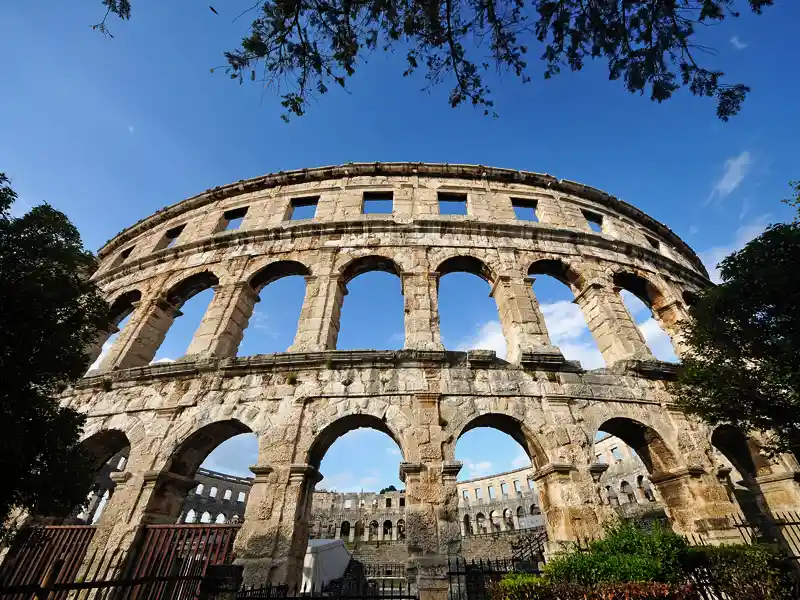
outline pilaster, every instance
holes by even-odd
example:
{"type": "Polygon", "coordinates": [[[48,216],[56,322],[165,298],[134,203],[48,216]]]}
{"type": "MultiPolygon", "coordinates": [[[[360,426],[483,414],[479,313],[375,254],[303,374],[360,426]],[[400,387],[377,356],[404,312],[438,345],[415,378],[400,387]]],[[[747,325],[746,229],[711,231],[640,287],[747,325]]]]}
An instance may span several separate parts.
{"type": "Polygon", "coordinates": [[[405,348],[423,350],[444,350],[441,340],[438,301],[438,273],[404,273],[402,280],[404,300],[405,326],[405,348]]]}
{"type": "Polygon", "coordinates": [[[187,354],[222,358],[235,356],[239,345],[259,297],[246,281],[234,284],[214,287],[214,296],[189,346],[187,354]]]}

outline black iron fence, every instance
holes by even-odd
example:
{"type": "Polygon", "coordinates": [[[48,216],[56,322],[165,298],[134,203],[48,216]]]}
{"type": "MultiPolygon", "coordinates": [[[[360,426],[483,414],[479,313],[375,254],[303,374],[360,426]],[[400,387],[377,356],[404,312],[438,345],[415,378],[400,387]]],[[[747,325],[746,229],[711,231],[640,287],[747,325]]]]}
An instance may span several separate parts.
{"type": "MultiPolygon", "coordinates": [[[[489,588],[491,584],[500,580],[507,574],[518,570],[516,561],[512,559],[479,559],[467,560],[462,557],[452,556],[448,558],[449,600],[485,600],[488,596],[489,588]]],[[[538,569],[534,568],[528,572],[538,573],[538,569]]]]}

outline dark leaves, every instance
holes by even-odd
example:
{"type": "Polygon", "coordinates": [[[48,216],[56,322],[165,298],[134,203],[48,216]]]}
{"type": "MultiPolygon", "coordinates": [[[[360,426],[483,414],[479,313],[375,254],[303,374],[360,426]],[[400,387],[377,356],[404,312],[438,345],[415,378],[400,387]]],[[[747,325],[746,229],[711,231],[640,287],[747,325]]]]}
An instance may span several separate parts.
{"type": "MultiPolygon", "coordinates": [[[[611,80],[622,79],[628,92],[648,95],[658,103],[668,99],[684,85],[695,96],[716,98],[718,118],[725,120],[738,113],[749,89],[746,85],[724,83],[724,73],[707,69],[697,62],[694,27],[739,16],[733,7],[744,4],[744,0],[531,0],[530,5],[521,0],[263,0],[254,7],[258,14],[239,49],[225,54],[230,76],[241,81],[246,74],[280,95],[287,112],[282,116],[302,115],[315,94],[324,94],[331,79],[340,86],[373,49],[392,51],[399,43],[407,57],[406,77],[424,63],[428,87],[450,80],[453,84],[448,100],[453,107],[466,103],[486,109],[494,105],[483,77],[489,68],[513,73],[525,82],[531,81],[526,58],[531,41],[539,42],[545,80],[559,74],[564,64],[574,71],[581,71],[587,59],[606,59],[611,80]]],[[[130,15],[130,3],[125,0],[102,0],[109,11],[127,19],[130,15]]],[[[751,10],[758,15],[774,0],[747,0],[751,10]]],[[[104,23],[94,26],[107,33],[104,23]]]]}

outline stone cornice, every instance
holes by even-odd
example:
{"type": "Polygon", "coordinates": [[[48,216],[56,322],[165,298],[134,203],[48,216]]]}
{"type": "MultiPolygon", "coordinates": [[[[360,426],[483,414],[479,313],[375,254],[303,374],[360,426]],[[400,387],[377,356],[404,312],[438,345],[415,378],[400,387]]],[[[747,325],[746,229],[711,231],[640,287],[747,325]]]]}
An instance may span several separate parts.
{"type": "MultiPolygon", "coordinates": [[[[481,221],[472,217],[435,215],[428,217],[410,217],[406,219],[370,219],[356,218],[338,221],[285,222],[268,228],[227,231],[128,260],[120,265],[95,274],[94,278],[99,284],[183,256],[197,252],[214,250],[267,241],[290,239],[306,236],[318,238],[345,233],[353,235],[391,233],[408,236],[436,233],[440,235],[445,228],[448,234],[473,235],[483,237],[510,237],[523,240],[539,240],[574,244],[577,236],[585,246],[593,246],[627,255],[639,256],[647,259],[659,268],[676,273],[700,288],[709,284],[702,266],[694,265],[698,270],[690,269],[652,249],[603,235],[570,228],[557,228],[536,223],[524,223],[513,221],[481,221]]],[[[102,260],[115,246],[107,246],[101,254],[102,260]]]]}

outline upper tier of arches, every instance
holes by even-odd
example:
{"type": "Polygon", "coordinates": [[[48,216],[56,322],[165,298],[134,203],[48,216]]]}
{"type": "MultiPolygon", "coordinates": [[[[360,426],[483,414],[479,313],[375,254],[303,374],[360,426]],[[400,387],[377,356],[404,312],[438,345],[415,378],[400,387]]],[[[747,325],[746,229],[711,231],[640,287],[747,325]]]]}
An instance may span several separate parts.
{"type": "MultiPolygon", "coordinates": [[[[130,266],[164,261],[165,254],[186,255],[223,245],[235,238],[239,247],[244,240],[287,240],[303,246],[302,239],[337,233],[332,226],[346,225],[344,233],[381,235],[383,231],[430,233],[435,222],[436,233],[475,236],[477,245],[483,235],[604,245],[615,241],[620,252],[648,255],[704,277],[708,276],[699,258],[674,232],[636,208],[599,190],[542,174],[474,166],[407,163],[370,163],[279,173],[216,188],[163,209],[120,233],[100,250],[101,268],[97,276],[102,280],[130,266]],[[389,204],[377,214],[370,214],[375,199],[389,204]],[[442,202],[457,210],[441,209],[442,202]],[[487,229],[486,223],[497,225],[487,229]]],[[[413,246],[421,236],[410,235],[403,243],[413,246]]]]}

